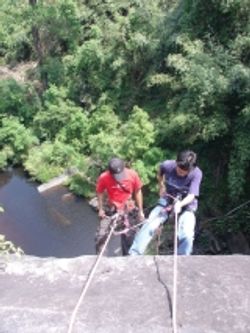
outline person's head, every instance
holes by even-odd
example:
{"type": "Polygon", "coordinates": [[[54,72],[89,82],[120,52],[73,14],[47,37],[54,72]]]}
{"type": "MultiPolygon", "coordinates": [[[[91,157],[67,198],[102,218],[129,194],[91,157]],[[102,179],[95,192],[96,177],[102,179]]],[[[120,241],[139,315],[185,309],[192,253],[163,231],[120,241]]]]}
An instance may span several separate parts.
{"type": "Polygon", "coordinates": [[[177,165],[176,171],[177,169],[177,174],[181,176],[185,176],[196,166],[197,154],[190,150],[186,150],[179,153],[178,153],[176,161],[177,165]]]}
{"type": "Polygon", "coordinates": [[[118,181],[120,181],[124,179],[125,177],[125,165],[124,161],[116,157],[114,157],[109,161],[108,166],[109,171],[114,178],[118,181]]]}

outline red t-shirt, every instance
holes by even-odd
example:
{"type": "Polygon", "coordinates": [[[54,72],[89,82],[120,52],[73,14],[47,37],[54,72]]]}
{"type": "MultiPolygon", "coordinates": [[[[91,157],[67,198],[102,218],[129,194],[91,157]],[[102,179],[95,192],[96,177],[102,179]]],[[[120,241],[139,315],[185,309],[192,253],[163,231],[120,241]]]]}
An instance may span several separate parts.
{"type": "Polygon", "coordinates": [[[115,205],[118,209],[123,207],[127,200],[131,197],[132,193],[141,189],[142,183],[138,175],[135,171],[131,169],[125,168],[125,174],[126,174],[125,178],[120,182],[125,189],[124,190],[118,182],[114,179],[109,171],[103,172],[99,177],[97,181],[96,188],[96,192],[99,193],[107,192],[109,201],[110,203],[115,205]],[[129,192],[125,191],[128,190],[129,192]]]}

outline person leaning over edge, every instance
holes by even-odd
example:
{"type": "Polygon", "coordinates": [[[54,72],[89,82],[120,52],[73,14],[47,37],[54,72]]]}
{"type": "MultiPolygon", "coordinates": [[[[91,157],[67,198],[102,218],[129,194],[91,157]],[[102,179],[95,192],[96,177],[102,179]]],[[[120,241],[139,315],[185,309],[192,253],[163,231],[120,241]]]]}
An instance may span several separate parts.
{"type": "MultiPolygon", "coordinates": [[[[126,213],[130,221],[135,218],[141,221],[144,219],[143,206],[143,198],[141,189],[142,187],[142,182],[136,171],[125,167],[124,161],[116,157],[110,160],[108,164],[108,170],[104,171],[99,177],[96,184],[96,190],[98,201],[98,214],[100,218],[100,224],[96,233],[96,249],[97,255],[101,251],[110,230],[110,216],[117,212],[126,213]],[[104,202],[105,194],[107,195],[108,203],[104,202]],[[133,196],[138,208],[137,209],[132,198],[133,196]]],[[[130,230],[126,233],[121,235],[122,254],[127,255],[135,234],[135,230],[130,230]]]]}
{"type": "Polygon", "coordinates": [[[194,236],[196,220],[195,213],[198,207],[198,200],[200,185],[202,178],[202,171],[196,165],[197,155],[192,151],[186,150],[179,153],[176,160],[167,160],[160,164],[159,170],[157,175],[159,187],[159,192],[160,198],[157,205],[151,212],[145,223],[140,230],[139,230],[129,251],[129,255],[140,255],[144,253],[155,232],[160,225],[167,221],[169,214],[169,208],[173,205],[174,212],[178,214],[178,255],[188,255],[192,254],[194,236]],[[171,197],[178,198],[178,200],[174,202],[171,197]]]}

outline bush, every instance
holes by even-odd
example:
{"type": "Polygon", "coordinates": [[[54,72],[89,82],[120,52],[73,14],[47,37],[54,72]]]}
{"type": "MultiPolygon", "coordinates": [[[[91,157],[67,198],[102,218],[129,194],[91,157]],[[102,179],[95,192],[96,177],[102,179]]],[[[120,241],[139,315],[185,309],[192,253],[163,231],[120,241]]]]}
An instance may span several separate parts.
{"type": "Polygon", "coordinates": [[[61,142],[57,141],[53,143],[49,142],[44,142],[41,146],[32,148],[29,152],[29,155],[27,159],[24,164],[26,170],[36,179],[42,182],[46,182],[55,177],[63,173],[66,169],[71,168],[77,164],[78,155],[74,149],[74,148],[61,142]]]}
{"type": "Polygon", "coordinates": [[[37,138],[33,135],[31,130],[24,127],[19,121],[16,117],[11,117],[9,118],[3,118],[1,122],[0,133],[0,148],[2,149],[1,154],[1,158],[0,158],[2,166],[8,162],[9,163],[17,164],[22,163],[25,159],[28,153],[29,149],[33,146],[38,143],[37,138]]]}
{"type": "Polygon", "coordinates": [[[40,107],[40,102],[33,88],[29,85],[22,85],[18,83],[14,79],[0,80],[0,115],[10,116],[14,116],[18,118],[20,122],[27,126],[31,124],[34,116],[40,107]]]}

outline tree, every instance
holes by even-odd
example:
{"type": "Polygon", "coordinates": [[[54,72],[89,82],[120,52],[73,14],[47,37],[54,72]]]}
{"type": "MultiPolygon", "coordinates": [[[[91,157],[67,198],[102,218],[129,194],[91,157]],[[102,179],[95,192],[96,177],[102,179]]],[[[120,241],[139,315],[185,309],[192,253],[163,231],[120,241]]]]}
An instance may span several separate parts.
{"type": "Polygon", "coordinates": [[[1,141],[0,148],[1,149],[0,156],[0,168],[6,167],[8,163],[18,164],[23,162],[28,153],[29,149],[33,146],[39,142],[32,133],[30,129],[26,129],[19,121],[16,117],[11,117],[5,118],[5,117],[1,119],[0,134],[0,143],[1,141]]]}
{"type": "Polygon", "coordinates": [[[21,84],[12,79],[0,80],[0,116],[14,116],[18,118],[20,122],[26,125],[26,126],[30,126],[36,113],[37,113],[40,108],[40,101],[33,87],[29,84],[21,84]]]}
{"type": "Polygon", "coordinates": [[[41,69],[41,79],[45,90],[51,81],[49,75],[50,71],[46,70],[47,64],[53,62],[53,58],[57,56],[57,62],[59,62],[59,56],[61,57],[63,53],[73,51],[78,41],[77,36],[79,36],[80,30],[80,23],[76,11],[75,1],[67,0],[51,2],[38,2],[34,0],[29,1],[30,6],[23,12],[26,17],[26,23],[30,28],[33,40],[34,51],[40,67],[41,69]]]}
{"type": "Polygon", "coordinates": [[[55,85],[51,85],[49,89],[45,92],[44,97],[44,107],[38,112],[34,118],[34,129],[39,138],[46,140],[54,140],[62,128],[67,126],[68,123],[72,118],[74,114],[79,114],[83,111],[73,103],[74,102],[67,98],[67,89],[62,87],[58,89],[55,85]]]}

